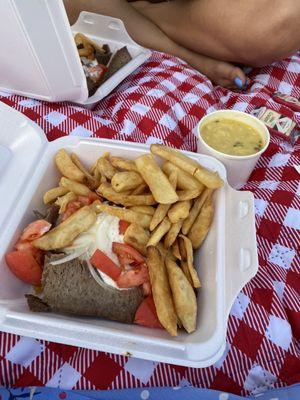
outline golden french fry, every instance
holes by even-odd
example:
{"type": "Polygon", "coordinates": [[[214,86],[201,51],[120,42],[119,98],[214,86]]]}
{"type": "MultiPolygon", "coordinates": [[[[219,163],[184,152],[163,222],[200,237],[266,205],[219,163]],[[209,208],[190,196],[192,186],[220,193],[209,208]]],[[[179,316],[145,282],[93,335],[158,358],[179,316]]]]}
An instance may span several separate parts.
{"type": "Polygon", "coordinates": [[[58,197],[55,203],[56,205],[60,207],[59,211],[59,215],[60,214],[64,213],[69,202],[76,199],[77,198],[76,194],[72,192],[69,192],[64,195],[60,197],[58,197]]]}
{"type": "Polygon", "coordinates": [[[192,279],[193,285],[196,288],[202,287],[199,279],[198,274],[193,264],[193,250],[192,243],[189,238],[183,235],[180,235],[180,239],[181,237],[184,241],[185,249],[186,249],[187,261],[188,268],[192,279]]]}
{"type": "Polygon", "coordinates": [[[139,173],[134,171],[125,171],[123,172],[119,172],[115,173],[111,180],[111,184],[113,188],[116,192],[121,192],[135,189],[145,182],[144,181],[139,173]]]}
{"type": "Polygon", "coordinates": [[[170,204],[174,203],[178,200],[178,196],[167,178],[158,165],[151,154],[148,154],[138,157],[135,161],[138,170],[149,187],[152,194],[155,199],[158,203],[165,204],[170,204]]]}
{"type": "Polygon", "coordinates": [[[172,224],[170,228],[165,237],[164,242],[164,246],[165,248],[169,248],[175,241],[181,229],[183,222],[183,220],[179,220],[178,222],[172,224]]]}
{"type": "Polygon", "coordinates": [[[212,194],[213,190],[207,188],[201,193],[200,197],[195,200],[193,207],[192,207],[188,216],[185,220],[182,227],[182,234],[187,235],[196,219],[199,214],[202,207],[207,198],[212,194]]]}
{"type": "Polygon", "coordinates": [[[180,236],[179,234],[178,241],[180,252],[181,257],[182,261],[186,261],[187,259],[187,255],[185,246],[185,242],[184,241],[180,236]]]}
{"type": "Polygon", "coordinates": [[[44,204],[48,204],[52,202],[57,199],[57,198],[66,194],[67,192],[68,194],[68,189],[61,187],[56,187],[49,190],[44,194],[43,199],[44,204]]]}
{"type": "Polygon", "coordinates": [[[168,212],[168,217],[173,224],[178,223],[178,221],[182,220],[188,217],[190,208],[191,206],[191,201],[187,200],[188,201],[180,201],[172,205],[168,212]]]}
{"type": "Polygon", "coordinates": [[[166,161],[163,165],[162,170],[168,175],[170,180],[170,174],[175,171],[176,171],[178,175],[178,179],[177,186],[179,189],[186,190],[198,189],[200,188],[204,189],[204,185],[191,175],[175,165],[168,161],[166,161]]]}
{"type": "Polygon", "coordinates": [[[34,247],[47,251],[48,250],[54,250],[63,248],[67,246],[71,245],[74,240],[80,233],[84,232],[90,228],[94,224],[96,220],[96,213],[92,208],[88,206],[84,206],[73,214],[63,222],[56,227],[52,229],[47,233],[41,237],[33,241],[32,243],[34,247]]]}
{"type": "Polygon", "coordinates": [[[135,212],[129,209],[114,206],[110,206],[101,202],[97,200],[93,202],[92,207],[95,211],[97,213],[105,212],[111,215],[117,216],[118,218],[126,221],[132,223],[136,224],[144,228],[149,228],[151,219],[151,216],[144,214],[135,212]]]}
{"type": "MultiPolygon", "coordinates": [[[[158,204],[150,224],[150,231],[152,231],[160,224],[162,220],[166,217],[167,213],[171,206],[171,204],[158,204]]],[[[172,171],[172,172],[169,177],[170,184],[171,184],[175,191],[177,184],[177,171],[172,171]]]]}
{"type": "Polygon", "coordinates": [[[177,194],[180,201],[184,201],[191,200],[198,197],[201,193],[202,191],[203,190],[199,188],[199,189],[188,190],[178,191],[177,194]]]}
{"type": "Polygon", "coordinates": [[[163,259],[164,260],[168,253],[168,251],[163,245],[160,241],[155,247],[159,250],[160,254],[163,259]]]}
{"type": "Polygon", "coordinates": [[[146,193],[147,191],[148,186],[144,183],[140,185],[135,189],[133,190],[131,194],[134,195],[138,195],[146,193]]]}
{"type": "Polygon", "coordinates": [[[122,193],[118,193],[113,189],[109,183],[103,183],[97,188],[96,192],[106,199],[116,204],[121,204],[128,207],[132,206],[141,205],[153,205],[157,203],[151,194],[137,195],[130,195],[122,193]]]}
{"type": "Polygon", "coordinates": [[[193,288],[189,282],[181,268],[171,259],[168,256],[165,261],[170,286],[173,297],[173,300],[177,316],[185,329],[189,333],[194,332],[196,328],[197,308],[197,303],[195,293],[193,288]]]}
{"type": "Polygon", "coordinates": [[[161,222],[166,216],[168,211],[171,205],[159,204],[156,209],[151,221],[150,226],[150,231],[153,231],[161,222]]]}
{"type": "Polygon", "coordinates": [[[181,267],[184,274],[188,280],[189,282],[192,286],[193,288],[193,283],[190,272],[188,266],[187,262],[181,260],[181,267]]]}
{"type": "Polygon", "coordinates": [[[83,172],[87,179],[89,187],[90,187],[93,189],[94,189],[100,185],[98,184],[97,186],[97,181],[94,176],[89,173],[89,172],[84,166],[81,162],[80,160],[75,153],[72,153],[71,155],[71,159],[76,166],[83,172]]]}
{"type": "Polygon", "coordinates": [[[196,249],[200,247],[206,236],[208,232],[212,222],[214,213],[214,209],[212,199],[210,195],[206,200],[202,207],[200,212],[190,230],[188,234],[188,237],[191,241],[193,248],[196,249]]]}
{"type": "Polygon", "coordinates": [[[149,246],[156,246],[164,235],[167,233],[171,226],[171,224],[168,218],[166,216],[163,220],[152,233],[150,238],[147,244],[147,248],[149,246]]]}
{"type": "Polygon", "coordinates": [[[147,249],[148,256],[147,261],[151,285],[153,296],[158,318],[163,327],[173,336],[177,336],[177,318],[173,302],[166,269],[164,262],[160,253],[158,249],[152,246],[147,249]]]}
{"type": "Polygon", "coordinates": [[[215,189],[223,186],[223,181],[218,174],[211,171],[203,167],[198,163],[194,160],[185,155],[177,150],[162,145],[156,144],[151,144],[151,152],[171,162],[186,172],[190,174],[202,183],[208,188],[215,189]]]}
{"type": "Polygon", "coordinates": [[[61,149],[56,153],[55,158],[55,162],[58,169],[61,173],[64,176],[75,181],[80,182],[84,182],[86,179],[85,174],[74,164],[69,155],[64,149],[61,149]]]}
{"type": "Polygon", "coordinates": [[[108,159],[104,155],[98,159],[97,163],[97,167],[102,176],[107,178],[107,179],[111,180],[117,171],[116,168],[114,168],[108,159]]]}
{"type": "Polygon", "coordinates": [[[88,196],[93,193],[87,186],[83,184],[64,177],[63,176],[60,180],[59,185],[74,193],[77,195],[84,196],[88,196]]]}
{"type": "Polygon", "coordinates": [[[137,212],[153,216],[155,212],[155,208],[154,207],[145,205],[146,206],[134,206],[130,207],[131,210],[137,212]]]}
{"type": "Polygon", "coordinates": [[[121,170],[130,171],[135,171],[137,172],[138,170],[135,164],[135,162],[130,160],[124,159],[120,157],[111,157],[110,160],[111,164],[116,168],[121,170]]]}
{"type": "Polygon", "coordinates": [[[172,245],[171,247],[172,253],[176,259],[177,259],[181,260],[181,256],[179,246],[178,240],[176,237],[176,239],[172,245]]]}
{"type": "Polygon", "coordinates": [[[126,230],[125,234],[124,235],[124,242],[130,245],[140,252],[142,254],[145,256],[147,255],[147,250],[146,246],[150,236],[149,232],[140,226],[132,223],[129,226],[126,230]]]}
{"type": "Polygon", "coordinates": [[[100,171],[96,168],[94,170],[93,176],[95,183],[93,187],[93,189],[95,189],[100,186],[101,180],[101,175],[100,171]]]}

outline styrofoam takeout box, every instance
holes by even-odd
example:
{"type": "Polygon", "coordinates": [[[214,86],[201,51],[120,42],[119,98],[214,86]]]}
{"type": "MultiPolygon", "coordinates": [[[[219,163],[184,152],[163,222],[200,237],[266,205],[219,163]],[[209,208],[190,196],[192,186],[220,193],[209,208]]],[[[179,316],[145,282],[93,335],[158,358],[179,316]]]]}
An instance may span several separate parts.
{"type": "MultiPolygon", "coordinates": [[[[96,318],[87,318],[47,313],[43,314],[30,312],[23,295],[31,288],[14,277],[6,266],[4,256],[6,252],[12,249],[23,228],[34,219],[32,209],[43,209],[42,198],[45,191],[57,185],[60,177],[55,167],[53,159],[58,149],[63,148],[76,153],[85,164],[90,165],[104,152],[109,151],[112,155],[133,158],[150,151],[148,146],[124,142],[74,137],[67,137],[48,143],[43,132],[32,122],[17,112],[0,103],[0,201],[0,330],[33,337],[115,353],[131,355],[141,358],[195,367],[203,367],[211,365],[219,359],[224,351],[228,316],[232,303],[241,289],[256,273],[258,266],[253,204],[253,195],[248,192],[238,192],[226,185],[214,194],[215,214],[211,229],[201,249],[195,252],[195,264],[203,284],[198,294],[198,311],[197,330],[191,335],[180,332],[177,338],[172,338],[165,331],[124,324],[96,318]]],[[[211,157],[193,153],[185,153],[206,167],[218,172],[226,182],[226,170],[220,162],[211,157]]]]}
{"type": "Polygon", "coordinates": [[[48,101],[70,101],[90,107],[106,96],[124,79],[150,57],[151,52],[135,43],[128,34],[122,21],[118,19],[92,13],[82,12],[74,26],[70,27],[64,5],[62,0],[32,0],[28,1],[20,0],[0,0],[1,15],[0,36],[5,39],[0,42],[0,90],[7,91],[33,98],[48,101]],[[109,45],[113,53],[125,45],[132,57],[131,61],[114,74],[100,86],[93,96],[88,97],[87,82],[73,36],[78,32],[83,33],[100,45],[105,44],[109,45]]]}

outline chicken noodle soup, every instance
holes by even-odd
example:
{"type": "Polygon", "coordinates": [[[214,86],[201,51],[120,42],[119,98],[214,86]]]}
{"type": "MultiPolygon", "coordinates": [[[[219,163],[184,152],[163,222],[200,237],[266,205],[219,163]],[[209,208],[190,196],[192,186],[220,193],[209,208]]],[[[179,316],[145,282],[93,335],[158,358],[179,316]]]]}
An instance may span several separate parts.
{"type": "Polygon", "coordinates": [[[201,129],[201,136],[206,143],[214,149],[222,153],[235,156],[246,156],[254,154],[260,151],[264,145],[264,140],[259,132],[251,126],[243,122],[231,119],[222,119],[217,118],[206,123],[201,129]]]}

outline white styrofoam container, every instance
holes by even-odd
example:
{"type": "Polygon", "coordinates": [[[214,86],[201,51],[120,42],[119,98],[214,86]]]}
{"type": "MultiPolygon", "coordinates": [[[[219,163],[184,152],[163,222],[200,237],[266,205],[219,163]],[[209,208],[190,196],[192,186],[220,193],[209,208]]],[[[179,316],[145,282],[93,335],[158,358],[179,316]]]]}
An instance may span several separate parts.
{"type": "Polygon", "coordinates": [[[92,13],[82,12],[74,25],[70,27],[64,5],[62,0],[9,0],[0,0],[0,13],[1,17],[0,32],[0,37],[5,38],[0,44],[0,90],[6,91],[47,101],[70,101],[90,107],[106,96],[124,79],[150,57],[151,52],[135,43],[128,34],[122,21],[118,19],[92,13]],[[73,36],[79,32],[83,33],[99,44],[108,44],[113,53],[125,45],[132,57],[131,61],[119,70],[100,86],[93,96],[89,97],[86,80],[73,36]]]}
{"type": "MultiPolygon", "coordinates": [[[[60,315],[53,313],[43,314],[30,312],[23,295],[31,289],[14,277],[6,266],[4,256],[13,246],[25,226],[33,220],[32,209],[43,209],[42,196],[46,190],[57,185],[59,175],[52,160],[57,150],[62,147],[74,152],[87,164],[92,164],[103,152],[108,151],[113,155],[134,158],[150,150],[148,146],[124,142],[74,137],[67,137],[48,143],[43,132],[32,122],[19,113],[0,103],[0,285],[0,330],[38,338],[121,354],[131,354],[135,357],[195,367],[203,367],[211,365],[219,359],[224,351],[228,316],[232,303],[241,289],[256,273],[258,266],[254,216],[253,195],[248,192],[236,192],[227,184],[214,194],[215,214],[211,229],[201,249],[195,252],[195,261],[202,283],[198,296],[199,311],[196,331],[190,335],[180,332],[177,338],[172,338],[165,331],[124,324],[100,319],[60,315]]],[[[186,153],[203,165],[218,172],[226,182],[226,172],[224,166],[214,158],[194,153],[186,153]]]]}

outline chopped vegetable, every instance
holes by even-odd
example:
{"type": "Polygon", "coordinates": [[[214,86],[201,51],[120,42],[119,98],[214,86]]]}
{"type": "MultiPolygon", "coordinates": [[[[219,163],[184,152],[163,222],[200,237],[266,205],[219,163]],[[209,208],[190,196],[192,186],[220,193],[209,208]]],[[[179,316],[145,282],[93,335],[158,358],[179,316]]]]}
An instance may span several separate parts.
{"type": "Polygon", "coordinates": [[[119,277],[117,281],[117,285],[121,288],[129,288],[142,285],[146,282],[149,282],[149,275],[147,266],[145,264],[140,267],[141,268],[132,269],[128,271],[122,273],[119,277]]]}
{"type": "Polygon", "coordinates": [[[26,283],[38,286],[41,285],[42,269],[41,267],[30,250],[16,250],[18,251],[13,251],[6,254],[5,258],[8,266],[12,273],[21,280],[26,283]]]}
{"type": "Polygon", "coordinates": [[[158,328],[163,329],[163,328],[158,319],[158,318],[153,298],[152,296],[148,296],[148,297],[144,299],[137,310],[136,314],[135,315],[135,323],[144,326],[151,328],[158,328]]]}
{"type": "Polygon", "coordinates": [[[118,279],[121,273],[121,269],[103,252],[101,250],[97,249],[94,253],[90,260],[91,264],[105,274],[115,281],[118,279]]]}
{"type": "Polygon", "coordinates": [[[51,225],[48,221],[41,219],[33,222],[28,225],[24,230],[20,238],[21,241],[32,241],[40,237],[51,229],[51,225]]]}
{"type": "Polygon", "coordinates": [[[132,260],[129,264],[133,263],[138,265],[142,263],[144,263],[144,258],[139,252],[129,245],[125,243],[123,243],[113,242],[112,248],[114,253],[119,256],[126,256],[127,259],[132,260]]]}
{"type": "Polygon", "coordinates": [[[120,220],[119,223],[119,234],[124,235],[126,231],[130,224],[130,223],[124,220],[120,220]]]}

